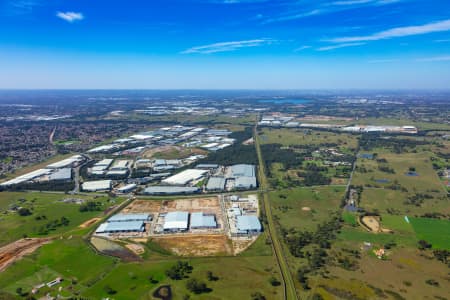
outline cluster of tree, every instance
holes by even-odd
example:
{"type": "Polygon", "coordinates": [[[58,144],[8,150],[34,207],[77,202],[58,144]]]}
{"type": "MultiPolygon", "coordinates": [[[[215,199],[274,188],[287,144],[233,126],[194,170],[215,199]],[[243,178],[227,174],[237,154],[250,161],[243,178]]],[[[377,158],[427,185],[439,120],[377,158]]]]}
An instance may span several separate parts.
{"type": "Polygon", "coordinates": [[[209,153],[207,157],[198,161],[199,164],[206,163],[211,163],[223,165],[242,164],[242,163],[249,164],[258,164],[257,154],[254,145],[244,145],[241,143],[235,142],[233,145],[218,151],[209,153]]]}
{"type": "Polygon", "coordinates": [[[303,177],[303,184],[306,186],[324,185],[328,185],[332,182],[331,178],[330,178],[318,171],[308,171],[304,172],[302,171],[297,173],[299,177],[303,177]]]}
{"type": "Polygon", "coordinates": [[[293,149],[289,148],[283,148],[281,144],[265,144],[261,146],[261,150],[263,154],[265,161],[266,169],[269,174],[267,174],[270,178],[270,168],[271,164],[276,163],[281,163],[285,169],[291,169],[299,167],[302,163],[304,159],[305,154],[297,153],[293,149]]]}
{"type": "Polygon", "coordinates": [[[395,174],[395,170],[384,165],[379,165],[378,168],[378,170],[382,172],[391,174],[395,174]]]}
{"type": "Polygon", "coordinates": [[[211,291],[211,289],[207,287],[206,283],[203,282],[194,278],[190,278],[186,283],[186,287],[187,289],[195,294],[197,294],[206,293],[211,291]]]}
{"type": "MultiPolygon", "coordinates": [[[[327,221],[322,224],[319,224],[315,232],[305,231],[301,231],[297,233],[290,233],[283,229],[282,232],[283,236],[291,254],[296,257],[305,257],[305,253],[303,253],[303,248],[309,245],[313,244],[317,246],[322,249],[328,249],[331,245],[331,241],[335,239],[338,231],[342,225],[340,216],[339,217],[337,214],[333,215],[331,220],[327,221]]],[[[325,253],[319,252],[317,254],[323,254],[325,253]]]]}
{"type": "Polygon", "coordinates": [[[37,233],[40,235],[45,235],[52,231],[56,230],[58,227],[67,226],[69,225],[70,221],[70,220],[63,216],[59,219],[53,220],[44,225],[39,227],[37,233]]]}
{"type": "Polygon", "coordinates": [[[404,202],[404,204],[409,205],[414,205],[418,207],[420,207],[426,199],[433,199],[433,196],[428,194],[420,193],[416,193],[413,195],[408,197],[404,202]]]}
{"type": "Polygon", "coordinates": [[[193,268],[188,262],[184,261],[177,261],[177,263],[167,270],[166,270],[165,274],[170,278],[173,280],[180,280],[186,278],[188,274],[192,272],[193,268]]]}
{"type": "Polygon", "coordinates": [[[29,208],[21,207],[20,207],[17,212],[18,212],[19,216],[28,216],[32,214],[32,212],[29,208]]]}
{"type": "Polygon", "coordinates": [[[103,208],[102,202],[96,201],[89,201],[84,204],[83,204],[79,207],[79,211],[82,212],[88,212],[97,211],[101,211],[103,208]]]}
{"type": "Polygon", "coordinates": [[[414,149],[416,146],[429,144],[427,141],[423,141],[408,139],[396,138],[392,137],[388,139],[382,138],[382,134],[375,133],[373,134],[365,134],[361,136],[359,140],[359,144],[360,148],[366,151],[369,151],[375,148],[380,148],[389,149],[398,154],[402,153],[407,152],[408,148],[414,149]]]}
{"type": "Polygon", "coordinates": [[[449,250],[437,249],[433,251],[433,254],[436,259],[444,263],[444,264],[448,264],[450,268],[450,252],[449,250]]]}

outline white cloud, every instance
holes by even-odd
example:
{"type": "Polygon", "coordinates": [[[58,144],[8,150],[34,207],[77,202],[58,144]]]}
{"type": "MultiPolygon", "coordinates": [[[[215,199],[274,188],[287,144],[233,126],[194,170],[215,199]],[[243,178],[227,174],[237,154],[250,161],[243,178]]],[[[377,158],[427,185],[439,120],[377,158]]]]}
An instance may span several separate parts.
{"type": "Polygon", "coordinates": [[[308,45],[304,45],[304,46],[299,47],[295,49],[294,48],[294,52],[299,52],[310,48],[312,47],[308,45]]]}
{"type": "Polygon", "coordinates": [[[189,54],[194,53],[207,54],[221,52],[235,51],[241,48],[250,47],[256,47],[265,45],[269,45],[277,41],[272,39],[261,38],[261,39],[246,40],[240,41],[235,41],[215,43],[206,45],[193,47],[185,50],[180,53],[185,54],[189,54]]]}
{"type": "Polygon", "coordinates": [[[355,43],[346,43],[334,45],[321,47],[316,50],[320,51],[327,51],[342,48],[358,46],[365,45],[365,43],[359,42],[355,43]]]}
{"type": "Polygon", "coordinates": [[[263,22],[264,24],[278,22],[288,21],[300,19],[309,17],[322,14],[328,11],[321,9],[315,9],[310,11],[298,13],[297,14],[281,16],[273,18],[268,19],[263,22]]]}
{"type": "Polygon", "coordinates": [[[437,62],[446,61],[450,61],[450,55],[445,55],[447,56],[439,56],[423,58],[418,59],[415,61],[422,62],[437,62]]]}
{"type": "Polygon", "coordinates": [[[437,32],[450,31],[450,19],[446,20],[440,21],[417,26],[409,26],[393,28],[391,29],[364,36],[343,37],[327,40],[330,42],[341,43],[356,42],[367,41],[371,41],[401,37],[426,34],[437,32]]]}
{"type": "Polygon", "coordinates": [[[56,16],[66,21],[71,23],[76,21],[80,21],[84,19],[84,17],[82,13],[74,12],[57,12],[56,16]]]}

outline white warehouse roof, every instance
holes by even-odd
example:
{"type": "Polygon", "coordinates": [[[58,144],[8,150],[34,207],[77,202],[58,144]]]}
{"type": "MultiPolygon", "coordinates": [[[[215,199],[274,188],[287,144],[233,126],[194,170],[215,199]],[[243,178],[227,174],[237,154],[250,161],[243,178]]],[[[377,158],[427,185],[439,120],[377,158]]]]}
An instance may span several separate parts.
{"type": "Polygon", "coordinates": [[[184,185],[190,182],[191,181],[201,178],[203,175],[207,173],[207,171],[205,170],[193,169],[188,169],[186,170],[181,172],[177,174],[167,178],[162,181],[164,183],[174,185],[184,185]]]}
{"type": "Polygon", "coordinates": [[[100,180],[98,181],[88,181],[83,183],[82,185],[82,189],[86,191],[98,191],[109,190],[111,189],[112,181],[110,180],[100,180]]]}
{"type": "Polygon", "coordinates": [[[175,212],[170,212],[166,214],[163,227],[164,230],[187,230],[188,226],[189,212],[177,211],[175,212]]]}

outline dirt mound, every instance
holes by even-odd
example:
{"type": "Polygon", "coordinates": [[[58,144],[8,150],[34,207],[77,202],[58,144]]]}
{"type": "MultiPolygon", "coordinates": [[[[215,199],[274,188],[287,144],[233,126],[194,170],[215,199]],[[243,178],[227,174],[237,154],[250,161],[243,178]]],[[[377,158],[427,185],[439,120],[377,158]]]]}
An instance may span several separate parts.
{"type": "Polygon", "coordinates": [[[10,264],[26,255],[31,254],[41,246],[45,244],[50,242],[52,240],[49,238],[28,238],[24,239],[21,239],[5,246],[0,249],[0,272],[4,271],[10,264]]]}

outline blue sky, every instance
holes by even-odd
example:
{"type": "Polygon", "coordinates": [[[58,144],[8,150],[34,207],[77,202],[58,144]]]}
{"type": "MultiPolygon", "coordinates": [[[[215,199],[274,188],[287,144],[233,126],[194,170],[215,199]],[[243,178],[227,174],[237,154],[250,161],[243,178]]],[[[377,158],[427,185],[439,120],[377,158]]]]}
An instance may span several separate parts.
{"type": "Polygon", "coordinates": [[[416,0],[284,0],[276,1],[254,0],[56,0],[0,0],[0,88],[206,88],[210,89],[233,88],[269,89],[374,88],[450,88],[450,1],[416,0]]]}

